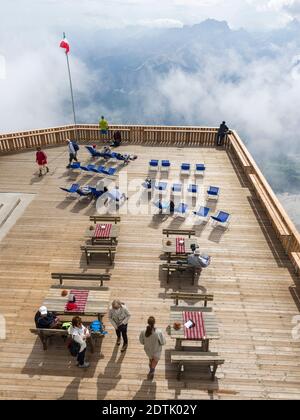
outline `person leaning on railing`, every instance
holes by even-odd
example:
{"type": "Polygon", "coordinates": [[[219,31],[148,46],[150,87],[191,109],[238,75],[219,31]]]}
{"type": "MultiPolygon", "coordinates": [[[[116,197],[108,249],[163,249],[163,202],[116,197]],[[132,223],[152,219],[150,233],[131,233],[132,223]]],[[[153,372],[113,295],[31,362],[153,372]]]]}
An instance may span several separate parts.
{"type": "Polygon", "coordinates": [[[101,136],[104,136],[108,134],[108,129],[109,129],[107,120],[105,120],[104,116],[101,116],[101,119],[99,120],[99,124],[101,136]]]}
{"type": "Polygon", "coordinates": [[[218,130],[217,137],[217,146],[223,146],[226,135],[231,133],[231,132],[227,126],[225,121],[223,121],[218,130]]]}

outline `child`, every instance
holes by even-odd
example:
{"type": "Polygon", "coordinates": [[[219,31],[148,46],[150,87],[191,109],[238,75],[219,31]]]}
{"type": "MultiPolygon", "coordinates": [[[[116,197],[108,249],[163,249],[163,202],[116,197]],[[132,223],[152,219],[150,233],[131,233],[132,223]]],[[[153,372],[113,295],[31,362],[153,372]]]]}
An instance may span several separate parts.
{"type": "Polygon", "coordinates": [[[43,176],[42,175],[42,170],[45,166],[46,170],[46,173],[49,172],[49,169],[47,165],[47,155],[41,149],[41,147],[37,147],[36,158],[36,163],[38,164],[39,168],[39,177],[43,176]]]}

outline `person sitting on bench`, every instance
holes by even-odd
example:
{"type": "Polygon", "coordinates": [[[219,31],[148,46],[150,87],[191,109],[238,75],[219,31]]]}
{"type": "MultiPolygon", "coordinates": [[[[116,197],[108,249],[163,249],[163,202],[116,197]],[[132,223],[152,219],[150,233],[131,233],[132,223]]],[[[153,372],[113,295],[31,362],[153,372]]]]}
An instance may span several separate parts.
{"type": "Polygon", "coordinates": [[[121,132],[119,131],[115,131],[113,137],[114,141],[112,142],[110,146],[113,147],[119,147],[121,143],[121,132]]]}
{"type": "Polygon", "coordinates": [[[34,321],[35,319],[35,324],[37,328],[44,328],[48,329],[53,328],[59,328],[61,327],[61,323],[59,319],[54,312],[48,312],[46,306],[41,306],[35,316],[34,321]]]}
{"type": "Polygon", "coordinates": [[[201,255],[200,249],[196,248],[193,253],[188,256],[187,261],[188,264],[195,267],[199,269],[206,268],[210,263],[210,257],[205,255],[201,255]]]}

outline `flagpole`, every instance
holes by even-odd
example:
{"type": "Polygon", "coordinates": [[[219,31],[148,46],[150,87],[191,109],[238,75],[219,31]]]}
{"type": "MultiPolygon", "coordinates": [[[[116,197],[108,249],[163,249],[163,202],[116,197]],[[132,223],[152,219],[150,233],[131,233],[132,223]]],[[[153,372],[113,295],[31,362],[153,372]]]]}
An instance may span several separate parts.
{"type": "MultiPolygon", "coordinates": [[[[65,52],[66,56],[68,71],[70,87],[71,98],[72,102],[73,116],[75,128],[75,135],[77,138],[77,127],[76,129],[77,124],[76,117],[74,99],[73,90],[71,74],[69,62],[68,56],[68,52],[67,51],[65,52]]],[[[63,33],[63,38],[65,38],[65,33],[63,33]]]]}

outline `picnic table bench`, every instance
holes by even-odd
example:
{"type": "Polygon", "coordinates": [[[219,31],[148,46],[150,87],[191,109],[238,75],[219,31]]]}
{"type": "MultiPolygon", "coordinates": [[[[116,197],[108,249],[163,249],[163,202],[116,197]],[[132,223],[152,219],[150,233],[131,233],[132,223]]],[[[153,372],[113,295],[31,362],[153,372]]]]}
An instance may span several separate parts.
{"type": "Polygon", "coordinates": [[[179,243],[180,237],[169,239],[163,237],[162,244],[162,252],[166,254],[168,262],[170,263],[172,259],[187,259],[188,255],[193,253],[192,247],[194,249],[199,246],[196,238],[182,238],[183,243],[179,243]]]}
{"type": "Polygon", "coordinates": [[[163,229],[162,233],[168,237],[171,235],[189,236],[189,239],[191,236],[195,236],[196,233],[195,230],[191,230],[187,229],[183,230],[177,229],[163,229]]]}
{"type": "Polygon", "coordinates": [[[197,352],[175,351],[171,351],[171,363],[178,363],[177,378],[179,381],[186,365],[199,366],[208,367],[211,375],[211,379],[214,380],[218,366],[224,363],[226,361],[217,354],[219,353],[211,352],[197,352]]]}
{"type": "Polygon", "coordinates": [[[204,307],[207,307],[207,302],[209,301],[213,301],[214,296],[212,295],[214,294],[200,293],[202,294],[197,293],[181,292],[174,292],[167,296],[173,299],[175,299],[175,305],[179,306],[178,305],[180,300],[187,300],[192,301],[190,300],[197,301],[203,301],[204,303],[204,307]]]}
{"type": "Polygon", "coordinates": [[[108,255],[111,265],[113,261],[113,256],[116,252],[116,246],[112,246],[103,244],[100,245],[82,246],[80,248],[81,250],[85,252],[86,260],[87,264],[89,264],[92,257],[92,255],[98,254],[99,255],[104,255],[102,254],[108,255]]]}
{"type": "Polygon", "coordinates": [[[181,273],[190,272],[192,273],[192,284],[194,285],[196,281],[196,274],[197,272],[195,266],[190,265],[186,263],[181,264],[171,263],[166,263],[161,266],[163,271],[167,271],[167,283],[169,283],[170,277],[173,273],[177,272],[181,273]]]}
{"type": "Polygon", "coordinates": [[[58,315],[83,316],[97,317],[101,321],[104,315],[107,313],[109,304],[110,296],[109,290],[102,289],[94,290],[84,290],[73,287],[66,287],[67,295],[71,293],[75,295],[77,308],[72,310],[67,310],[66,306],[67,304],[67,297],[62,295],[60,289],[54,288],[50,288],[47,295],[42,304],[42,306],[46,306],[49,312],[54,312],[58,315]]]}
{"type": "Polygon", "coordinates": [[[116,224],[121,221],[121,217],[117,216],[102,216],[98,215],[100,216],[90,216],[89,220],[94,222],[96,224],[98,222],[112,222],[116,224]]]}
{"type": "Polygon", "coordinates": [[[60,283],[60,286],[63,286],[65,281],[67,280],[78,281],[92,281],[99,282],[99,286],[103,287],[103,282],[105,281],[109,281],[110,279],[110,274],[96,274],[76,273],[51,273],[51,278],[54,279],[58,279],[60,283]]]}
{"type": "Polygon", "coordinates": [[[175,306],[170,306],[170,337],[176,340],[176,344],[175,346],[176,350],[182,350],[182,343],[185,342],[186,343],[185,347],[189,346],[189,342],[202,342],[202,348],[205,352],[209,350],[209,341],[214,339],[218,339],[220,338],[217,318],[213,312],[211,307],[197,306],[175,306]],[[185,333],[186,327],[185,329],[183,318],[183,312],[201,312],[203,319],[205,332],[205,336],[195,339],[188,338],[185,333]],[[176,323],[180,325],[178,329],[175,329],[174,326],[176,323]]]}
{"type": "Polygon", "coordinates": [[[119,227],[115,224],[104,224],[100,223],[95,225],[95,229],[93,225],[90,228],[86,229],[85,236],[87,238],[91,241],[92,245],[97,244],[103,244],[112,245],[117,242],[117,240],[119,232],[119,227]]]}
{"type": "MultiPolygon", "coordinates": [[[[51,338],[56,336],[61,337],[66,341],[70,337],[68,333],[68,330],[64,329],[57,329],[37,328],[31,328],[30,331],[32,333],[39,336],[43,346],[43,349],[46,351],[48,348],[49,342],[51,338]]],[[[93,353],[94,351],[95,345],[95,341],[102,339],[106,335],[99,332],[90,331],[91,335],[87,340],[87,344],[89,344],[91,352],[93,353]]],[[[89,323],[84,322],[85,326],[89,326],[89,323]]],[[[67,321],[62,321],[65,322],[69,322],[67,321]]]]}

